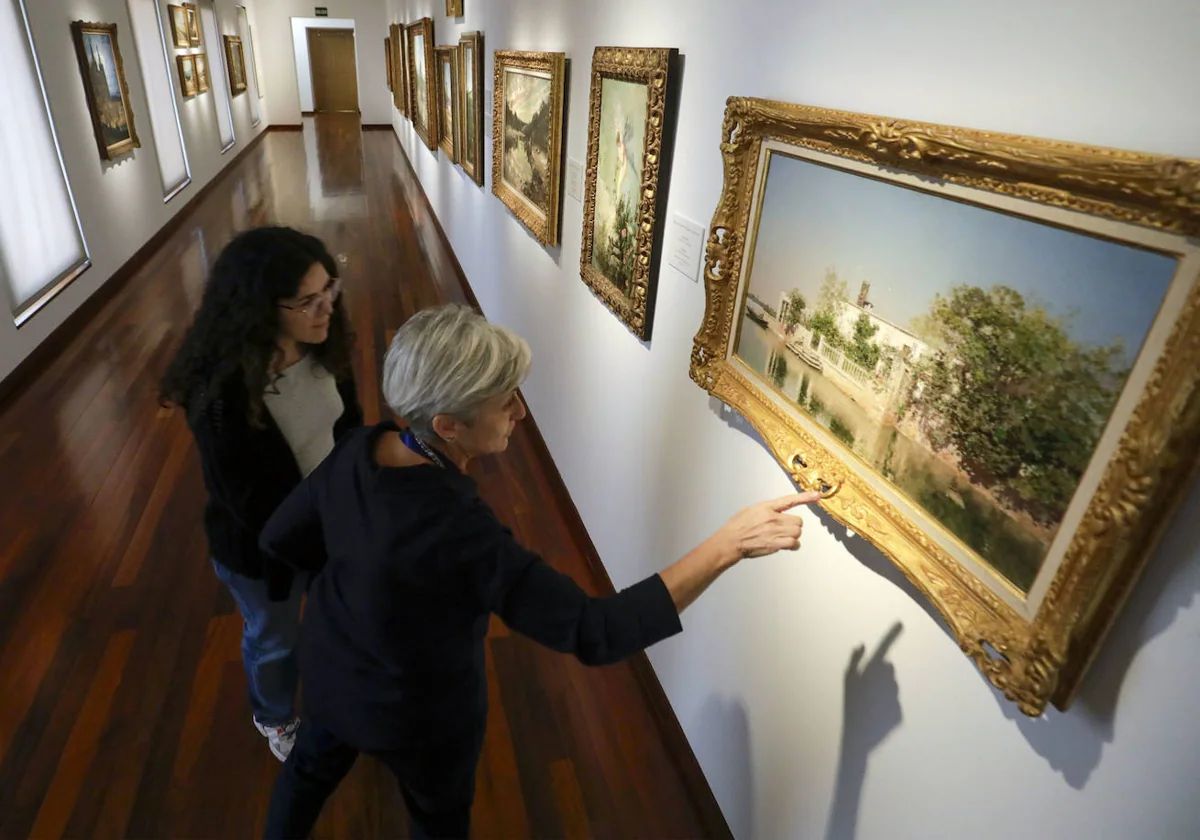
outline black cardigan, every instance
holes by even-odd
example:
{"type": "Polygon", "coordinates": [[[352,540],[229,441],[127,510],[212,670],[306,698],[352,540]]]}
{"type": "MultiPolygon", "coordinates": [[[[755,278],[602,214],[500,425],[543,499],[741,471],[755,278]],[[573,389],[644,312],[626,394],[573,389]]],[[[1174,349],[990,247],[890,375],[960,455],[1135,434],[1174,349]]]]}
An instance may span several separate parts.
{"type": "MultiPolygon", "coordinates": [[[[239,376],[226,382],[219,395],[200,409],[188,412],[188,422],[196,441],[208,497],[203,518],[211,556],[230,570],[254,579],[267,579],[272,599],[282,600],[286,597],[292,582],[292,569],[271,561],[258,547],[259,533],[273,510],[301,480],[300,471],[290,447],[268,411],[263,410],[263,428],[252,427],[247,417],[248,393],[239,376]]],[[[362,415],[353,377],[336,383],[344,408],[333,429],[334,441],[362,423],[362,415]]]]}
{"type": "Polygon", "coordinates": [[[310,586],[301,635],[300,664],[307,713],[358,749],[433,748],[460,754],[465,762],[482,737],[486,716],[486,675],[483,644],[491,612],[497,614],[508,626],[555,650],[571,653],[587,664],[612,663],[681,630],[677,611],[661,577],[653,575],[611,597],[589,597],[578,585],[519,544],[478,495],[474,481],[451,466],[379,467],[372,452],[379,435],[396,427],[387,423],[350,432],[327,459],[287,497],[262,530],[263,549],[302,570],[321,570],[310,586]]]}

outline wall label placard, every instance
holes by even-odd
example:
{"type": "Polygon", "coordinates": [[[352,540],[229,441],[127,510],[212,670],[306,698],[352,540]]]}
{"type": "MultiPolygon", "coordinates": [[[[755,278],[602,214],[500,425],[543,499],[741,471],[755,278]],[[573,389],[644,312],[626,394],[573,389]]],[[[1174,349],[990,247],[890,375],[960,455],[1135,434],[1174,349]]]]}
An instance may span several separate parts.
{"type": "Polygon", "coordinates": [[[673,214],[671,221],[670,236],[670,244],[667,249],[668,264],[694,282],[698,280],[699,264],[704,245],[705,231],[704,227],[678,214],[673,214]]]}
{"type": "Polygon", "coordinates": [[[567,165],[566,184],[566,190],[569,197],[577,201],[582,201],[583,194],[584,171],[582,162],[574,159],[568,159],[567,165]]]}

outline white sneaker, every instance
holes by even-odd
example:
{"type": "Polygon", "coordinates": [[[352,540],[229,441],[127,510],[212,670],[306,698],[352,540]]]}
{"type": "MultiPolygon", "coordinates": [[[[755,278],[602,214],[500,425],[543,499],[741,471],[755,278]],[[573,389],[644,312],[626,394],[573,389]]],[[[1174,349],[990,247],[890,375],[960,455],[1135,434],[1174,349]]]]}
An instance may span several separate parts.
{"type": "Polygon", "coordinates": [[[262,725],[257,719],[253,720],[255,728],[268,739],[269,748],[274,756],[281,762],[285,762],[294,745],[297,731],[300,724],[299,718],[294,718],[283,726],[273,727],[262,725]]]}

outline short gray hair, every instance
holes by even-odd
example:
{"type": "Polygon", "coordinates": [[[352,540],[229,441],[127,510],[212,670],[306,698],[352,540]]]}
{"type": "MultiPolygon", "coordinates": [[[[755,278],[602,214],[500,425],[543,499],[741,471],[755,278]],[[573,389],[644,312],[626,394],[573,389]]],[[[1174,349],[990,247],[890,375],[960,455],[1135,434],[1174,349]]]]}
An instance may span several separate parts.
{"type": "Polygon", "coordinates": [[[407,422],[414,433],[428,439],[434,437],[432,423],[435,416],[444,413],[470,422],[484,401],[519,387],[530,367],[531,351],[525,340],[507,328],[491,324],[471,308],[456,303],[417,312],[402,325],[393,338],[384,361],[382,383],[383,394],[392,411],[407,422]]]}

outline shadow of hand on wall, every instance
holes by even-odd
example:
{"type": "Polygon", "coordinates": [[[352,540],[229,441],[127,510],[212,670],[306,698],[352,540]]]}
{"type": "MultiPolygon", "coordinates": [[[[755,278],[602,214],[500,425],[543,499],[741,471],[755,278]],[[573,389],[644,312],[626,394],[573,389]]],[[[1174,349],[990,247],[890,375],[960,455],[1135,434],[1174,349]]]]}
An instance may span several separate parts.
{"type": "Polygon", "coordinates": [[[852,651],[844,676],[843,723],[840,751],[833,803],[826,831],[826,840],[848,840],[855,837],[862,787],[865,780],[868,756],[903,720],[894,666],[884,658],[902,630],[902,624],[897,620],[882,638],[873,654],[862,664],[867,649],[861,644],[852,651]]]}
{"type": "Polygon", "coordinates": [[[1082,789],[1101,761],[1104,745],[1114,740],[1116,707],[1127,673],[1140,650],[1172,625],[1180,613],[1194,605],[1200,588],[1200,530],[1193,525],[1200,517],[1200,482],[1195,482],[1173,519],[1173,524],[1146,565],[1127,602],[1108,633],[1091,668],[1085,673],[1076,699],[1065,713],[1050,708],[1042,718],[1028,718],[998,692],[994,695],[1006,715],[1013,720],[1027,741],[1073,788],[1082,789]]]}
{"type": "Polygon", "coordinates": [[[755,838],[753,768],[748,716],[742,701],[712,694],[705,702],[700,712],[700,730],[708,742],[705,751],[721,757],[721,771],[727,784],[714,784],[712,789],[726,791],[730,795],[719,803],[734,837],[743,838],[755,838]]]}

